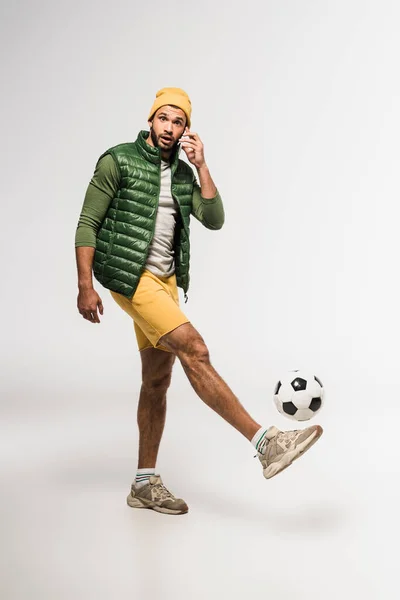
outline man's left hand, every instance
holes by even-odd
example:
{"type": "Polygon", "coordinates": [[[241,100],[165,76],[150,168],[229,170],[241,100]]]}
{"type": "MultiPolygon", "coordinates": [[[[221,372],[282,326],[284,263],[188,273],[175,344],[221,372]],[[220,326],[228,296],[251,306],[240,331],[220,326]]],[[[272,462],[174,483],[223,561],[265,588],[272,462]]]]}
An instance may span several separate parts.
{"type": "Polygon", "coordinates": [[[192,164],[198,169],[205,166],[204,147],[202,142],[197,134],[192,132],[186,127],[184,132],[180,140],[181,147],[183,148],[190,163],[192,164]]]}

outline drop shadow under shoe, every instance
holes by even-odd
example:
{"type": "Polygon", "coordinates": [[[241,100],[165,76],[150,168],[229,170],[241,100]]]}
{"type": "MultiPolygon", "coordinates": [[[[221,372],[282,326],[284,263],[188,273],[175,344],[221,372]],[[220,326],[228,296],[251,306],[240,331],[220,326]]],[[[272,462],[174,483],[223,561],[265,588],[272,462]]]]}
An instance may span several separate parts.
{"type": "Polygon", "coordinates": [[[275,427],[270,427],[267,431],[266,438],[267,442],[263,454],[258,453],[258,457],[263,467],[263,473],[265,478],[271,478],[289,466],[306,451],[321,437],[323,430],[321,426],[315,425],[302,430],[282,431],[275,427]]]}
{"type": "Polygon", "coordinates": [[[138,488],[134,482],[131,486],[131,492],[127,498],[127,503],[130,507],[137,508],[147,508],[161,513],[177,515],[180,514],[186,514],[188,511],[188,507],[184,500],[175,497],[164,485],[159,475],[155,475],[150,477],[149,483],[138,488]]]}

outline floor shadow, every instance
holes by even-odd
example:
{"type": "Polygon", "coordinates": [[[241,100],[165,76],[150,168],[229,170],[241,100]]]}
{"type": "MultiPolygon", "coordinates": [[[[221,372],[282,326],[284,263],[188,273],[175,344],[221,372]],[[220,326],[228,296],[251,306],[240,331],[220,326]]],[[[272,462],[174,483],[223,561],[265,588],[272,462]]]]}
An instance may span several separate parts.
{"type": "Polygon", "coordinates": [[[285,533],[293,535],[318,534],[322,532],[332,532],[345,527],[352,517],[350,509],[340,506],[317,503],[304,505],[299,505],[294,502],[292,506],[286,510],[277,510],[275,506],[260,507],[259,503],[245,502],[241,499],[229,498],[212,494],[207,494],[202,490],[192,491],[194,503],[202,510],[210,513],[215,518],[252,522],[276,533],[285,533]]]}
{"type": "MultiPolygon", "coordinates": [[[[310,535],[336,531],[355,518],[351,506],[335,505],[334,501],[300,505],[295,502],[297,497],[293,496],[293,505],[289,508],[277,509],[276,504],[260,506],[259,498],[246,500],[239,496],[223,495],[220,490],[205,491],[204,488],[196,488],[195,482],[190,481],[190,493],[183,494],[191,509],[207,514],[214,519],[251,523],[275,533],[295,535],[310,535]]],[[[75,457],[46,469],[43,473],[44,478],[60,487],[117,487],[121,486],[128,487],[134,475],[134,464],[131,456],[96,456],[90,457],[75,457]]]]}

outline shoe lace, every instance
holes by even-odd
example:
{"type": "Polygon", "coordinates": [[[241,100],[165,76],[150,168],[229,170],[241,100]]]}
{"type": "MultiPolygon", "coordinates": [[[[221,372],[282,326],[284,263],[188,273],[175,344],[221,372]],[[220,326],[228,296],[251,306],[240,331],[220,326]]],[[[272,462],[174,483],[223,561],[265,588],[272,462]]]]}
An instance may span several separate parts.
{"type": "Polygon", "coordinates": [[[281,432],[278,434],[281,440],[286,440],[290,442],[294,440],[298,435],[299,431],[297,430],[291,430],[289,431],[285,431],[281,432]]]}
{"type": "Polygon", "coordinates": [[[257,453],[254,457],[255,459],[264,453],[269,443],[273,441],[278,444],[282,447],[288,448],[298,435],[300,430],[290,430],[288,431],[279,431],[276,436],[269,441],[265,443],[265,444],[262,448],[262,452],[257,453]]]}
{"type": "Polygon", "coordinates": [[[295,441],[299,434],[299,430],[289,430],[291,431],[286,431],[280,432],[277,436],[276,443],[280,445],[283,448],[289,448],[290,445],[295,441]]]}
{"type": "Polygon", "coordinates": [[[300,432],[297,428],[289,431],[279,431],[275,437],[270,440],[265,440],[265,444],[260,449],[261,451],[254,455],[254,458],[258,458],[263,455],[269,443],[273,441],[278,444],[283,448],[285,447],[288,448],[291,444],[296,439],[300,432]]]}
{"type": "Polygon", "coordinates": [[[163,483],[156,483],[158,484],[154,484],[153,489],[155,496],[160,500],[166,500],[175,498],[173,496],[165,486],[163,483]]]}

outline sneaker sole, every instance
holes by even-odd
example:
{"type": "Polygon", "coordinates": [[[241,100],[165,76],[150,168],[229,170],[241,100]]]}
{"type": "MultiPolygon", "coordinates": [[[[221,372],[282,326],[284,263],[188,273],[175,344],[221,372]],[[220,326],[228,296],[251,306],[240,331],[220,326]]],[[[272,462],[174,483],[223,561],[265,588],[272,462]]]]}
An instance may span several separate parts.
{"type": "Polygon", "coordinates": [[[182,511],[184,510],[174,510],[156,506],[151,504],[151,501],[147,504],[145,500],[140,500],[129,495],[127,498],[127,503],[129,507],[135,508],[150,509],[161,513],[174,515],[187,514],[188,510],[182,511]]]}
{"type": "Polygon", "coordinates": [[[323,432],[322,426],[317,426],[317,429],[305,440],[290,452],[287,452],[283,455],[281,460],[273,463],[263,470],[264,478],[269,479],[281,472],[292,464],[297,459],[315,444],[321,436],[323,432]]]}

